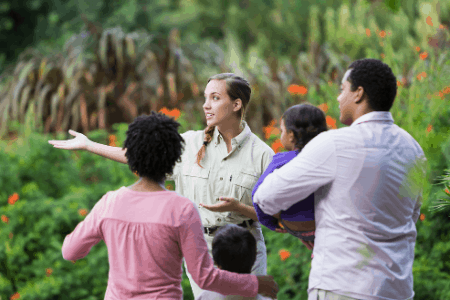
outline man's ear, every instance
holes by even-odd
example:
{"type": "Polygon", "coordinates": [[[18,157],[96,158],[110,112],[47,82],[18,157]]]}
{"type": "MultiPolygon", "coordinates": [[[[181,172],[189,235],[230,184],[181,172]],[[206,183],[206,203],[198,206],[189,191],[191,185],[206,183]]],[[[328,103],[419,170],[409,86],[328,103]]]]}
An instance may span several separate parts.
{"type": "Polygon", "coordinates": [[[366,95],[364,89],[362,86],[360,86],[356,89],[355,93],[356,91],[356,101],[354,102],[359,103],[366,97],[366,95]]]}

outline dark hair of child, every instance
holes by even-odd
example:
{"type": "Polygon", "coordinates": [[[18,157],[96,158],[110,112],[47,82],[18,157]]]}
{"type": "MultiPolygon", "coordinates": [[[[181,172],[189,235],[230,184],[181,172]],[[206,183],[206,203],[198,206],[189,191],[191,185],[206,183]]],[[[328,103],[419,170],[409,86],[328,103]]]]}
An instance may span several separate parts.
{"type": "Polygon", "coordinates": [[[257,250],[256,245],[256,239],[249,230],[234,224],[228,224],[218,229],[212,243],[212,253],[214,261],[222,270],[243,274],[250,274],[254,263],[255,263],[257,250]]]}
{"type": "Polygon", "coordinates": [[[139,176],[144,177],[158,183],[163,182],[167,174],[172,174],[175,163],[181,161],[181,157],[184,147],[184,140],[178,132],[179,123],[172,119],[162,114],[153,111],[148,115],[143,115],[136,117],[134,121],[130,124],[126,133],[126,139],[123,147],[126,151],[125,155],[128,161],[128,165],[132,172],[136,172],[139,176]]]}
{"type": "Polygon", "coordinates": [[[295,105],[287,109],[282,116],[287,131],[293,131],[296,142],[296,147],[300,152],[306,144],[316,136],[322,132],[328,130],[325,114],[324,112],[315,106],[308,104],[298,104],[300,105],[295,105]]]}

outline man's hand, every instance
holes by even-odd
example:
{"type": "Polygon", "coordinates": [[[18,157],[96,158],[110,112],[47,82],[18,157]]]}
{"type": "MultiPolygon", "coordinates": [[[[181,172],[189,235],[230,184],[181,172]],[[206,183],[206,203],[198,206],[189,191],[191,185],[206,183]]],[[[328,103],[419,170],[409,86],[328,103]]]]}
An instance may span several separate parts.
{"type": "Polygon", "coordinates": [[[273,276],[269,275],[265,275],[267,276],[257,276],[258,282],[258,293],[271,298],[276,299],[277,294],[279,290],[278,284],[273,280],[273,276]]]}
{"type": "Polygon", "coordinates": [[[222,200],[218,203],[213,205],[209,205],[201,203],[198,205],[214,212],[234,212],[238,210],[239,202],[239,201],[234,198],[222,197],[220,197],[219,200],[222,200]]]}

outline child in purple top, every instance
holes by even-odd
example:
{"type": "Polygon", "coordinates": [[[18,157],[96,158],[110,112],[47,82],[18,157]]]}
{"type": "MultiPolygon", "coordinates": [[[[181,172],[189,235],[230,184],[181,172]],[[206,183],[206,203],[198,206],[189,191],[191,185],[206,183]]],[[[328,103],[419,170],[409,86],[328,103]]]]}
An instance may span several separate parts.
{"type": "MultiPolygon", "coordinates": [[[[281,135],[280,140],[283,145],[290,152],[285,152],[274,155],[273,160],[257,182],[252,192],[252,196],[255,194],[258,188],[267,176],[275,170],[281,167],[297,156],[297,155],[309,141],[322,132],[327,130],[325,114],[317,107],[307,104],[291,106],[283,115],[281,121],[281,135]]],[[[253,203],[259,220],[261,224],[274,231],[280,232],[284,229],[291,234],[305,241],[314,241],[314,194],[310,194],[307,198],[300,201],[290,207],[286,210],[279,213],[278,216],[271,216],[266,214],[259,208],[258,204],[253,203]],[[298,229],[294,230],[289,227],[303,228],[303,230],[298,229]]]]}
{"type": "Polygon", "coordinates": [[[65,237],[62,247],[63,258],[67,260],[76,260],[85,257],[93,246],[103,240],[108,248],[109,272],[105,300],[122,299],[183,299],[181,283],[182,275],[182,261],[184,256],[189,271],[198,285],[203,289],[210,290],[226,295],[239,295],[255,297],[258,293],[275,296],[279,288],[271,276],[258,276],[250,274],[239,274],[215,268],[208,251],[198,210],[192,201],[175,192],[167,191],[163,186],[166,175],[172,173],[176,162],[181,156],[184,140],[178,132],[179,123],[163,115],[152,112],[150,116],[140,116],[129,126],[124,146],[130,170],[138,173],[140,177],[139,181],[128,187],[122,187],[118,190],[106,193],[96,204],[83,221],[79,223],[73,232],[65,237]]]}

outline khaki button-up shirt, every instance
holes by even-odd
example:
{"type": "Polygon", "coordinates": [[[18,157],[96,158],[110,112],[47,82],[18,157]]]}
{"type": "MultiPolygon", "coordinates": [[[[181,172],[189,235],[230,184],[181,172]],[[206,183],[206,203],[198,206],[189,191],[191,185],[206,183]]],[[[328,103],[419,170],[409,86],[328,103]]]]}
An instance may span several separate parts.
{"type": "Polygon", "coordinates": [[[232,212],[213,212],[198,205],[202,203],[210,205],[218,204],[218,197],[232,197],[247,205],[252,206],[252,190],[258,179],[270,163],[274,154],[273,150],[255,135],[251,131],[248,125],[244,122],[244,130],[231,141],[232,151],[228,153],[227,146],[217,128],[214,131],[212,141],[207,145],[205,156],[201,162],[203,169],[197,164],[197,154],[204,141],[204,131],[188,131],[181,134],[185,141],[185,147],[180,162],[176,163],[173,173],[167,180],[175,180],[175,191],[188,198],[195,203],[199,210],[202,223],[205,227],[222,226],[228,223],[238,224],[250,219],[240,213],[232,212]]]}

